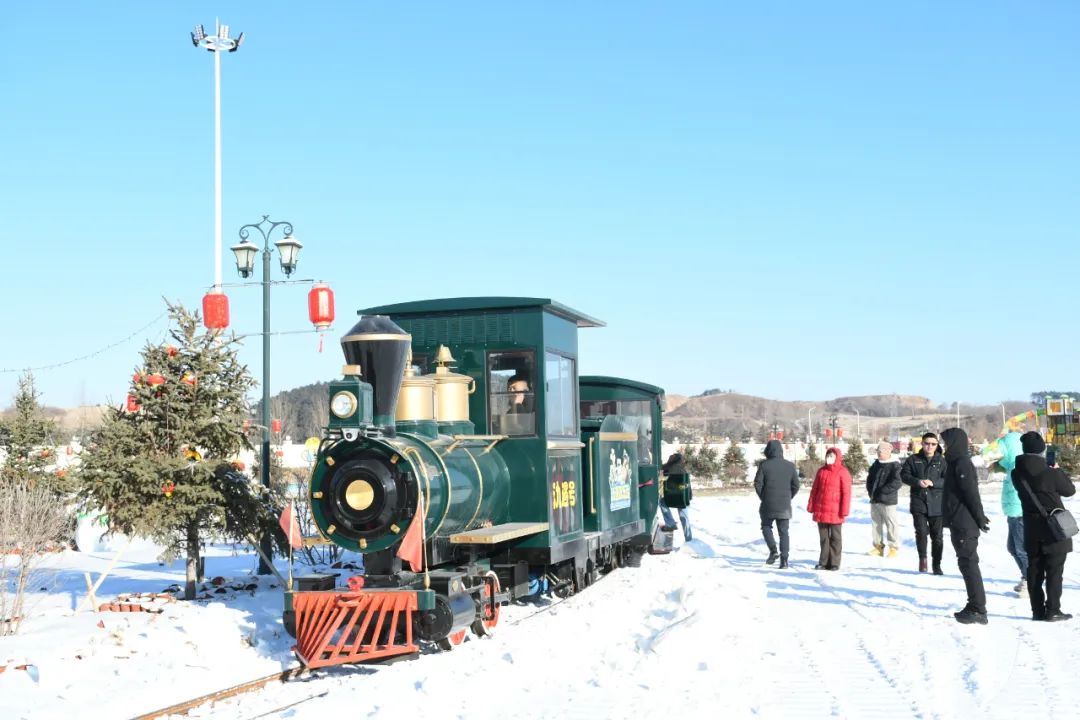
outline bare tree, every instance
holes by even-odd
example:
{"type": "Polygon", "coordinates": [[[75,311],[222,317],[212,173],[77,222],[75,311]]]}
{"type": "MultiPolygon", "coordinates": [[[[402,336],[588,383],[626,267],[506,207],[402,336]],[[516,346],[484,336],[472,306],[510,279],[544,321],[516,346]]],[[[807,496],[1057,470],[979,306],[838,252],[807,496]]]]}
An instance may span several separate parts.
{"type": "Polygon", "coordinates": [[[0,483],[0,636],[15,634],[27,616],[26,595],[28,589],[39,586],[44,570],[41,565],[47,553],[61,546],[67,526],[68,514],[65,506],[48,487],[41,483],[12,481],[0,483]]]}

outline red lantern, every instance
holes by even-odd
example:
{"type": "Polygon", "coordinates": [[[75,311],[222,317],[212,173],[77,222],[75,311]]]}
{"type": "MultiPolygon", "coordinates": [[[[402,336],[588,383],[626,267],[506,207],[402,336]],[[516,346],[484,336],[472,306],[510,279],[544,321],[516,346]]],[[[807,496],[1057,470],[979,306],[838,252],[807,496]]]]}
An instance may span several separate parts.
{"type": "Polygon", "coordinates": [[[146,381],[148,385],[155,386],[159,386],[165,384],[166,380],[164,375],[159,373],[153,373],[146,376],[146,381]]]}
{"type": "Polygon", "coordinates": [[[229,326],[229,307],[227,295],[220,291],[212,291],[204,295],[202,302],[205,327],[212,330],[222,330],[229,326]]]}
{"type": "Polygon", "coordinates": [[[181,378],[181,382],[190,386],[194,387],[196,384],[196,380],[195,375],[189,372],[185,372],[181,378]]]}
{"type": "Polygon", "coordinates": [[[145,379],[145,374],[141,372],[137,372],[133,374],[133,382],[137,385],[142,383],[145,379]]]}
{"type": "Polygon", "coordinates": [[[273,433],[280,433],[282,429],[282,424],[280,419],[274,418],[271,422],[271,429],[273,433]]]}
{"type": "Polygon", "coordinates": [[[282,458],[284,454],[282,450],[277,450],[275,454],[277,458],[282,458]]]}
{"type": "Polygon", "coordinates": [[[172,495],[175,489],[175,484],[171,482],[163,484],[161,489],[167,498],[171,498],[172,495]]]}
{"type": "Polygon", "coordinates": [[[777,434],[777,439],[781,441],[783,441],[783,435],[784,435],[783,431],[779,431],[777,434]]]}
{"type": "Polygon", "coordinates": [[[838,428],[836,432],[837,436],[837,438],[842,438],[843,436],[843,432],[842,428],[838,428]]]}
{"type": "Polygon", "coordinates": [[[66,449],[66,453],[68,456],[72,456],[74,454],[74,450],[72,446],[68,445],[66,449]]]}
{"type": "Polygon", "coordinates": [[[774,432],[770,432],[769,437],[770,442],[771,440],[776,440],[776,435],[774,432]]]}
{"type": "Polygon", "coordinates": [[[174,357],[178,354],[178,350],[175,346],[167,345],[166,348],[166,352],[169,357],[174,357]]]}
{"type": "Polygon", "coordinates": [[[824,433],[826,438],[831,438],[832,436],[832,432],[831,428],[825,428],[824,433]]]}
{"type": "Polygon", "coordinates": [[[131,413],[138,412],[141,408],[134,395],[128,394],[126,401],[126,410],[131,413]]]}
{"type": "Polygon", "coordinates": [[[326,284],[318,283],[308,292],[308,302],[309,318],[317,330],[323,330],[330,327],[335,317],[334,302],[334,293],[326,284]]]}

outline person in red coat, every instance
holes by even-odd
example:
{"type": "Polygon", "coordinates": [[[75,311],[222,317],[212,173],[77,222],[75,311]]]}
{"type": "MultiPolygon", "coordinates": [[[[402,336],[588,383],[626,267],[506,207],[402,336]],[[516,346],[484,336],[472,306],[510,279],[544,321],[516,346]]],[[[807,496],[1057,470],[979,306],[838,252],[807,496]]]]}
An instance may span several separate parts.
{"type": "Polygon", "coordinates": [[[825,465],[818,470],[811,489],[807,510],[812,513],[814,521],[818,524],[820,547],[819,561],[814,569],[838,570],[841,562],[842,539],[841,532],[842,524],[850,511],[852,479],[847,469],[843,466],[841,452],[836,448],[830,448],[825,454],[825,465]]]}

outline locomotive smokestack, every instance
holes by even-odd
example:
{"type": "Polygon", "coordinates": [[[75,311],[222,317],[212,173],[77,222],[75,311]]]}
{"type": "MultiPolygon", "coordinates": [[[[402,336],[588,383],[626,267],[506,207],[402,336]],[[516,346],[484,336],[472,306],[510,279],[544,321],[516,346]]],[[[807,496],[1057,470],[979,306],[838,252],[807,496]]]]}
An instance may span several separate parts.
{"type": "Polygon", "coordinates": [[[374,387],[374,424],[388,434],[394,435],[395,429],[395,412],[405,364],[410,347],[411,337],[386,316],[373,315],[364,317],[340,340],[347,364],[360,366],[363,379],[374,387]]]}

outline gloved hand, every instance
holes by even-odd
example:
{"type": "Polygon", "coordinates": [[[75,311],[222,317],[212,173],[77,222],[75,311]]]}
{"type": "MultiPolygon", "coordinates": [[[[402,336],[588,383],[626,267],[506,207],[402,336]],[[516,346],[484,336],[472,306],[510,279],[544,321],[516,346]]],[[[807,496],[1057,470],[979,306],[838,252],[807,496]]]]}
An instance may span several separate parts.
{"type": "Polygon", "coordinates": [[[979,529],[983,532],[989,532],[989,518],[983,517],[979,523],[979,529]]]}

